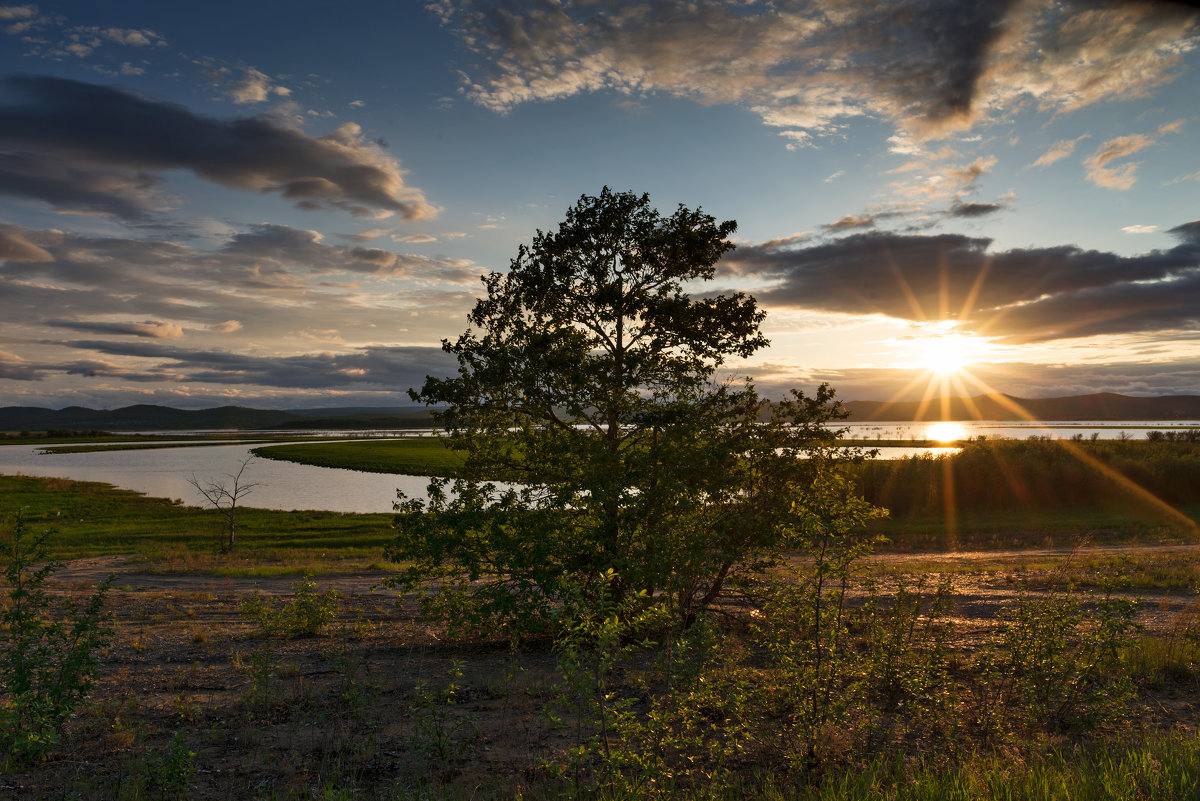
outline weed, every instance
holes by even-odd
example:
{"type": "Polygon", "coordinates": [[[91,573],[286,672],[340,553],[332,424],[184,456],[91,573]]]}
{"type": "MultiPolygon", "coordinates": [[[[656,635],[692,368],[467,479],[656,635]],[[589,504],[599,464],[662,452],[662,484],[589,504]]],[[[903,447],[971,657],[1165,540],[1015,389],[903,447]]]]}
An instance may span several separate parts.
{"type": "Polygon", "coordinates": [[[423,681],[417,683],[408,711],[413,727],[411,746],[442,766],[463,755],[477,736],[473,718],[465,713],[460,713],[456,707],[464,700],[466,689],[463,684],[463,661],[455,660],[447,671],[444,681],[437,684],[423,681]]]}
{"type": "Polygon", "coordinates": [[[244,671],[248,677],[248,683],[243,694],[243,701],[252,712],[260,714],[268,712],[277,706],[281,697],[281,690],[279,673],[280,666],[270,645],[265,644],[246,657],[239,652],[232,661],[234,666],[244,671]]]}
{"type": "Polygon", "coordinates": [[[126,801],[174,801],[188,792],[191,778],[197,772],[194,760],[196,755],[189,747],[181,732],[176,732],[171,742],[165,749],[152,751],[144,756],[133,765],[132,769],[122,780],[118,788],[117,797],[126,801]]]}

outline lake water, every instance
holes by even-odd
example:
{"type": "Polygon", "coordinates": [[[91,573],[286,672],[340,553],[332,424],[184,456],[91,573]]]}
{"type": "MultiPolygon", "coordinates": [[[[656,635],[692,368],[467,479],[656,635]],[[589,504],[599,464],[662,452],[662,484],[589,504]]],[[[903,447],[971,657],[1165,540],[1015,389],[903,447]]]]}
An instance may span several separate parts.
{"type": "MultiPolygon", "coordinates": [[[[201,483],[226,479],[227,474],[235,473],[251,449],[260,445],[233,444],[216,446],[57,454],[40,454],[37,446],[0,446],[0,474],[60,477],[76,480],[104,482],[157,497],[182,499],[187,505],[201,505],[201,499],[187,480],[194,475],[201,483]]],[[[391,512],[398,488],[411,496],[424,497],[429,478],[425,477],[371,473],[296,464],[274,460],[253,459],[243,475],[244,480],[261,484],[240,504],[253,507],[286,510],[325,510],[341,512],[391,512]]]]}
{"type": "MultiPolygon", "coordinates": [[[[43,455],[38,446],[20,445],[0,446],[0,474],[57,477],[86,481],[101,481],[154,496],[179,499],[190,505],[200,505],[200,498],[188,481],[193,475],[202,482],[222,480],[236,471],[254,445],[232,443],[227,445],[43,455]]],[[[398,488],[408,496],[423,497],[429,480],[425,477],[368,473],[255,458],[247,468],[243,479],[261,484],[242,502],[247,506],[285,510],[325,510],[341,512],[391,512],[398,488]]],[[[1057,438],[1084,437],[1145,439],[1146,431],[1200,428],[1200,421],[1125,421],[1117,422],[1075,421],[1047,424],[962,422],[963,436],[1022,438],[1041,436],[1057,438]]],[[[926,423],[860,423],[845,425],[853,439],[925,440],[932,424],[926,423]]],[[[924,453],[953,452],[952,448],[894,447],[880,449],[880,458],[899,458],[924,453]]]]}

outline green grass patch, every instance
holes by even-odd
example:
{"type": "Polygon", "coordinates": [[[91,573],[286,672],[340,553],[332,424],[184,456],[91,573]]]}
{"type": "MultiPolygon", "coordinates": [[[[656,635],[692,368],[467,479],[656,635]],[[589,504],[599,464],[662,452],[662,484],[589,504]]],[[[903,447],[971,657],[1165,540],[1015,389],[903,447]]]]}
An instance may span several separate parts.
{"type": "Polygon", "coordinates": [[[463,465],[464,456],[461,452],[450,450],[443,439],[430,437],[414,438],[393,439],[273,445],[254,449],[253,453],[258,456],[310,465],[382,473],[434,476],[450,475],[463,465]]]}
{"type": "Polygon", "coordinates": [[[381,562],[382,547],[393,537],[389,514],[348,514],[319,511],[282,511],[239,508],[236,551],[230,556],[218,556],[223,521],[215,512],[98,483],[52,478],[0,476],[0,518],[9,522],[22,507],[31,528],[52,527],[59,532],[47,542],[52,558],[65,559],[132,553],[154,569],[210,572],[237,568],[258,570],[272,564],[305,569],[318,574],[345,572],[381,562]]]}

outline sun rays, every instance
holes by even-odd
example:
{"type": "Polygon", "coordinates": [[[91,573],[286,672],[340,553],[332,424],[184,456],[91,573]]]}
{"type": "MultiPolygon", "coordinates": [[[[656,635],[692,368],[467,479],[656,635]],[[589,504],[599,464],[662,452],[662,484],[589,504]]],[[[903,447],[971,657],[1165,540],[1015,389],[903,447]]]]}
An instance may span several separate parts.
{"type": "MultiPolygon", "coordinates": [[[[886,402],[882,409],[920,392],[920,399],[914,420],[933,422],[925,436],[940,443],[964,440],[967,432],[954,417],[980,421],[985,417],[971,396],[986,395],[1020,421],[1041,422],[1011,396],[1003,394],[973,372],[973,367],[998,361],[1010,349],[999,347],[987,331],[997,330],[1009,309],[1001,308],[981,323],[980,307],[991,265],[986,259],[973,276],[952,276],[952,264],[943,256],[938,266],[938,288],[913,288],[902,271],[885,253],[897,284],[896,288],[911,310],[916,332],[894,342],[899,352],[896,366],[908,365],[914,369],[914,377],[886,402]],[[966,415],[951,407],[955,398],[965,406],[966,415]],[[961,294],[961,303],[954,309],[955,287],[961,294]],[[922,296],[938,309],[923,308],[922,296]]],[[[1200,527],[1186,515],[1091,454],[1083,444],[1061,439],[1060,443],[1074,459],[1110,479],[1141,504],[1170,519],[1195,536],[1200,534],[1200,527]]],[[[959,514],[955,490],[954,461],[943,459],[941,473],[947,541],[955,543],[959,514]]],[[[1016,497],[1025,497],[1031,488],[1020,486],[1021,478],[1002,464],[1001,469],[1016,497]]],[[[1075,325],[1086,326],[1086,321],[1073,321],[1075,325]]]]}

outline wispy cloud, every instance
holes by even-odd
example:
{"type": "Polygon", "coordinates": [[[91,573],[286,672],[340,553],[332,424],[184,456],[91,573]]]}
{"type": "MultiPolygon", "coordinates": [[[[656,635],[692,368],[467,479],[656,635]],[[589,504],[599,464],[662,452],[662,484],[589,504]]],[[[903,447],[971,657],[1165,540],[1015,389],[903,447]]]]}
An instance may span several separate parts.
{"type": "Polygon", "coordinates": [[[1178,120],[1161,126],[1152,134],[1136,134],[1116,137],[1104,143],[1091,155],[1084,160],[1088,179],[1097,185],[1108,188],[1124,190],[1130,189],[1136,182],[1139,162],[1127,162],[1115,167],[1111,166],[1113,162],[1131,155],[1157,143],[1161,136],[1180,131],[1184,121],[1178,120]]]}
{"type": "Polygon", "coordinates": [[[1045,167],[1067,158],[1073,154],[1078,144],[1085,139],[1090,138],[1088,133],[1072,139],[1066,139],[1057,141],[1045,152],[1029,166],[1034,167],[1045,167]]]}
{"type": "Polygon", "coordinates": [[[766,5],[714,0],[676,0],[639,4],[607,2],[561,3],[556,0],[444,0],[435,10],[478,60],[464,75],[464,92],[475,102],[502,113],[522,103],[606,90],[632,95],[660,93],[712,103],[744,103],[795,143],[834,131],[846,119],[864,114],[884,115],[909,137],[929,137],[966,129],[980,120],[1031,99],[1045,109],[1070,111],[1104,99],[1139,97],[1176,76],[1173,70],[1196,27],[1196,14],[1178,5],[1115,1],[1102,7],[1038,0],[979,3],[960,0],[888,0],[876,3],[846,3],[835,0],[784,0],[766,5]]]}

